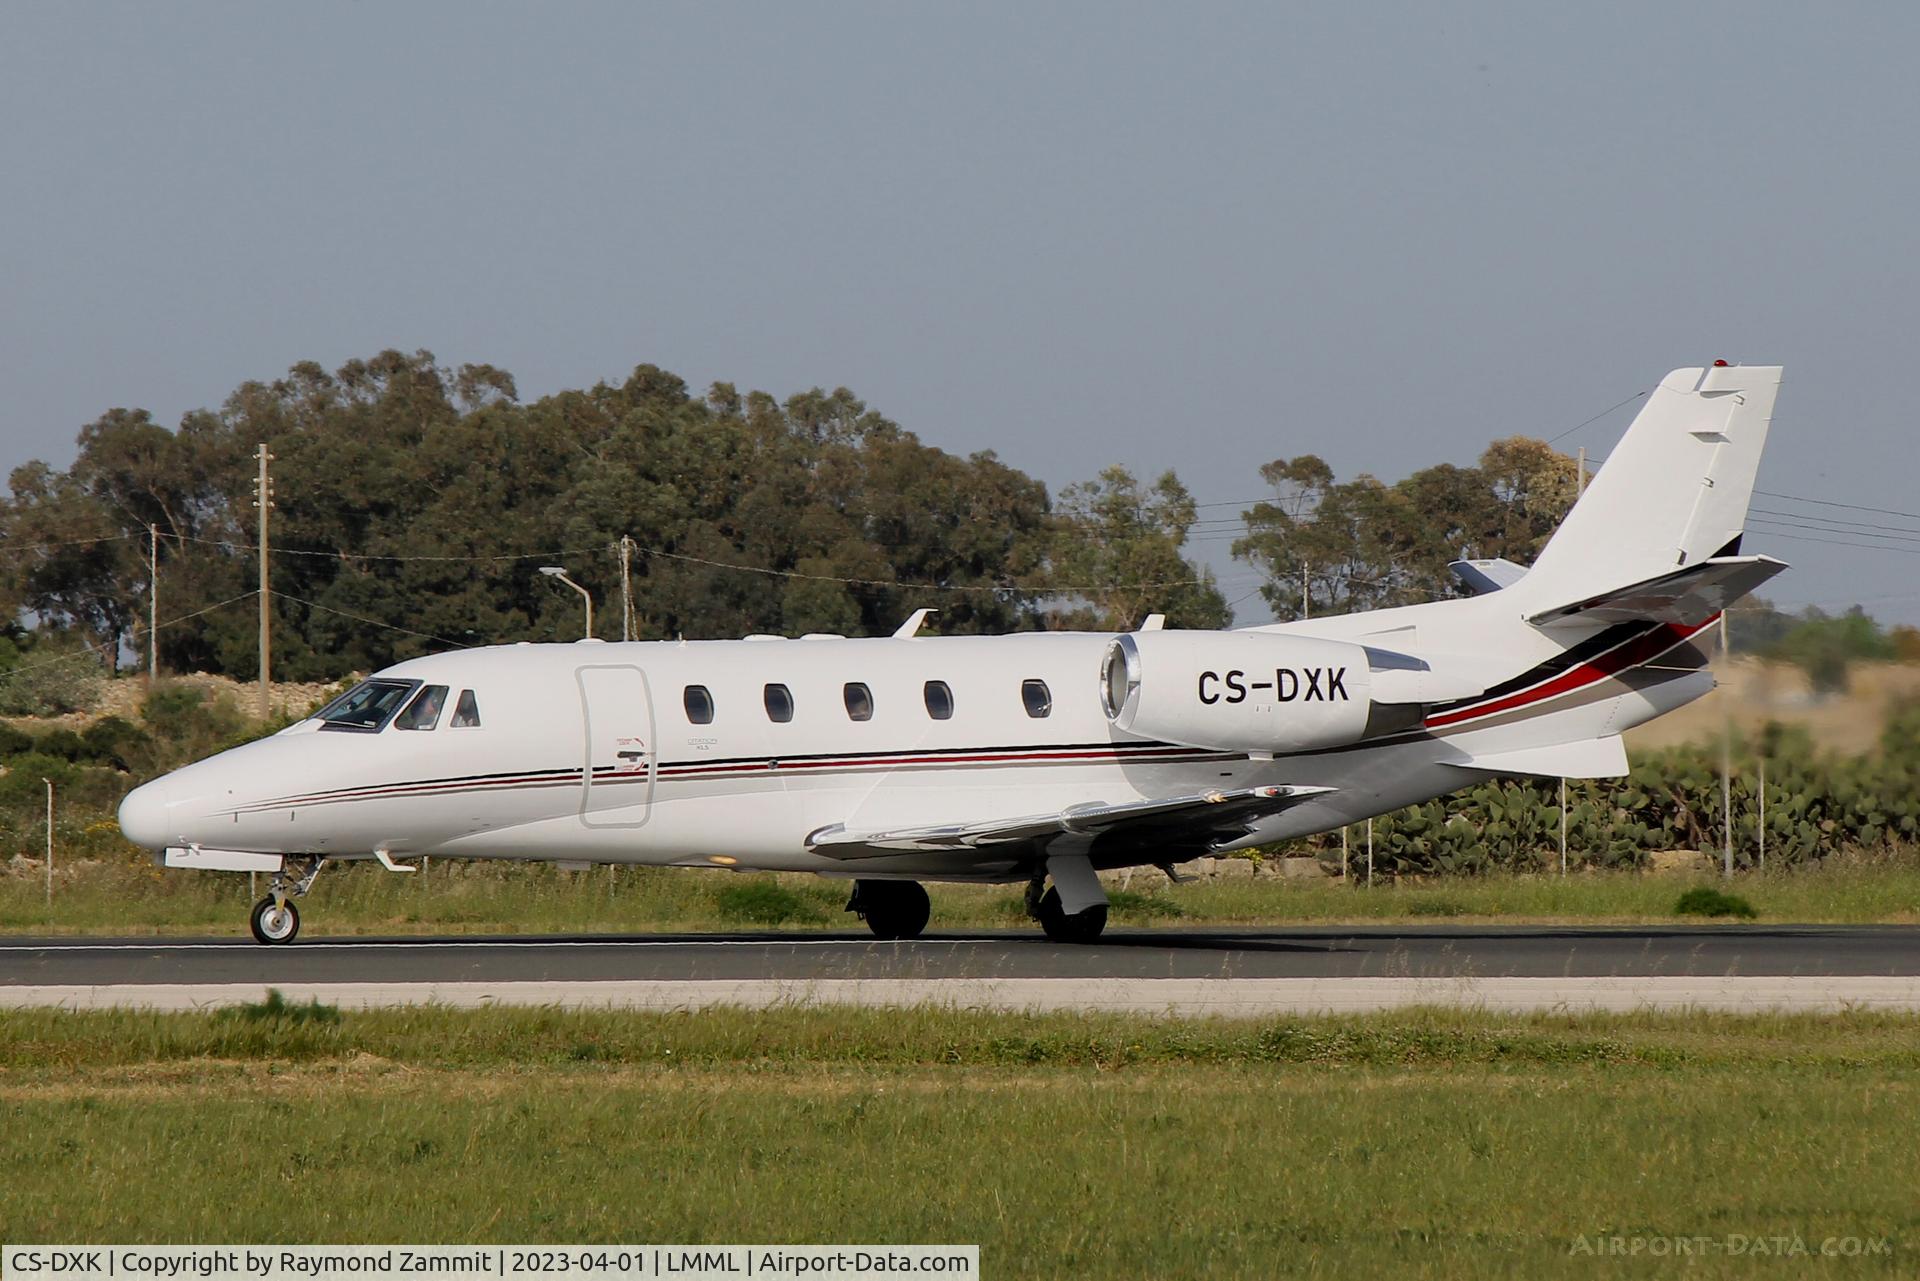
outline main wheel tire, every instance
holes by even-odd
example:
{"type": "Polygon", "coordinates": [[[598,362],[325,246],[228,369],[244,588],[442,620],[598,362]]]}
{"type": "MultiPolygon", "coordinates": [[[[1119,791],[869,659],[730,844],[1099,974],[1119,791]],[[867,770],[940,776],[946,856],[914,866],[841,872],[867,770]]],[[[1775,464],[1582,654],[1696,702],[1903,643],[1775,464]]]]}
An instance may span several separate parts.
{"type": "Polygon", "coordinates": [[[930,918],[930,900],[923,886],[913,881],[856,880],[852,907],[865,921],[871,932],[879,939],[900,940],[916,938],[923,932],[930,918]]]}
{"type": "Polygon", "coordinates": [[[1038,907],[1038,919],[1047,937],[1054,942],[1082,944],[1094,942],[1101,934],[1107,921],[1108,907],[1103,903],[1071,915],[1065,912],[1057,889],[1050,887],[1041,898],[1038,907]]]}
{"type": "Polygon", "coordinates": [[[278,905],[270,895],[259,901],[252,910],[250,921],[251,932],[256,941],[265,945],[277,945],[289,943],[297,936],[300,924],[298,911],[291,899],[278,905]]]}

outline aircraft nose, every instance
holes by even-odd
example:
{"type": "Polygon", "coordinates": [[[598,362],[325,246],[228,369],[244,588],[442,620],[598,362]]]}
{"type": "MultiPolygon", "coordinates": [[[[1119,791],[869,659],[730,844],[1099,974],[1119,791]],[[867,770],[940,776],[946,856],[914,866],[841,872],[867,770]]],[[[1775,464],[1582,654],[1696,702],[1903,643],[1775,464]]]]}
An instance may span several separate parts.
{"type": "Polygon", "coordinates": [[[165,778],[138,787],[128,794],[119,807],[118,822],[125,837],[134,844],[151,849],[163,849],[176,835],[170,831],[170,798],[165,778]]]}

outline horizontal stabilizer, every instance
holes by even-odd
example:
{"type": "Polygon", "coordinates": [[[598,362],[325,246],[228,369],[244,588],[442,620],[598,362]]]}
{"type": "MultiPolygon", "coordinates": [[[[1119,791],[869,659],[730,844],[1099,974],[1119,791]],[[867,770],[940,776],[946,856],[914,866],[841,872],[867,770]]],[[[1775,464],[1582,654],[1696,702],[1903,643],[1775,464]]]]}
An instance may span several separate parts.
{"type": "Polygon", "coordinates": [[[1645,620],[1693,626],[1703,623],[1787,568],[1786,563],[1764,556],[1729,556],[1712,558],[1654,578],[1530,615],[1527,621],[1539,627],[1563,623],[1587,624],[1645,620]]]}
{"type": "Polygon", "coordinates": [[[1601,738],[1579,740],[1530,749],[1475,754],[1469,758],[1447,762],[1461,768],[1503,774],[1521,774],[1578,779],[1623,777],[1630,772],[1623,741],[1618,734],[1601,738]]]}
{"type": "Polygon", "coordinates": [[[1512,586],[1528,573],[1525,567],[1503,558],[1476,560],[1463,560],[1451,562],[1448,568],[1460,582],[1476,595],[1485,595],[1512,586]]]}
{"type": "Polygon", "coordinates": [[[862,831],[835,825],[815,831],[806,842],[814,852],[830,857],[849,859],[880,857],[901,852],[949,851],[1032,843],[1041,846],[1060,836],[1096,837],[1126,833],[1192,843],[1244,836],[1249,824],[1334,789],[1323,787],[1264,786],[1128,802],[1075,806],[1056,813],[967,823],[862,831]]]}

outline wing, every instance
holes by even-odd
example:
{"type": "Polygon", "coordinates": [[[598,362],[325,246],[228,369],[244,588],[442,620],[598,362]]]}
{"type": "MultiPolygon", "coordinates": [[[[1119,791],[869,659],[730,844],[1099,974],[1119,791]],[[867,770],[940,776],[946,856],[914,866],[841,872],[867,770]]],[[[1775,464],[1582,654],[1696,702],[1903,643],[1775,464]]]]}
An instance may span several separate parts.
{"type": "Polygon", "coordinates": [[[1041,848],[1061,836],[1091,837],[1104,846],[1112,842],[1206,847],[1244,837],[1254,822],[1335,789],[1323,787],[1264,786],[1120,803],[1078,805],[1055,813],[968,823],[875,830],[848,830],[843,824],[820,828],[807,838],[810,849],[825,856],[851,860],[899,853],[985,849],[1001,850],[1026,843],[1041,848]]]}

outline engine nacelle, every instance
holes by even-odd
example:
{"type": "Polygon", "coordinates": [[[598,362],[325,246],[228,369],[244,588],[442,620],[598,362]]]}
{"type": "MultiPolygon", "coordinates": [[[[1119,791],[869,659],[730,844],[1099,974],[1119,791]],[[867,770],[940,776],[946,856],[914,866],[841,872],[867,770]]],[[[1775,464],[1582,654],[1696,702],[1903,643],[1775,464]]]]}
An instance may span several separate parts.
{"type": "MultiPolygon", "coordinates": [[[[1255,633],[1174,631],[1133,633],[1116,637],[1106,650],[1101,679],[1103,704],[1111,722],[1125,732],[1163,741],[1215,750],[1282,754],[1356,742],[1380,728],[1369,650],[1361,645],[1304,637],[1255,633]]],[[[1405,707],[1403,711],[1418,721],[1418,707],[1405,707]]]]}

